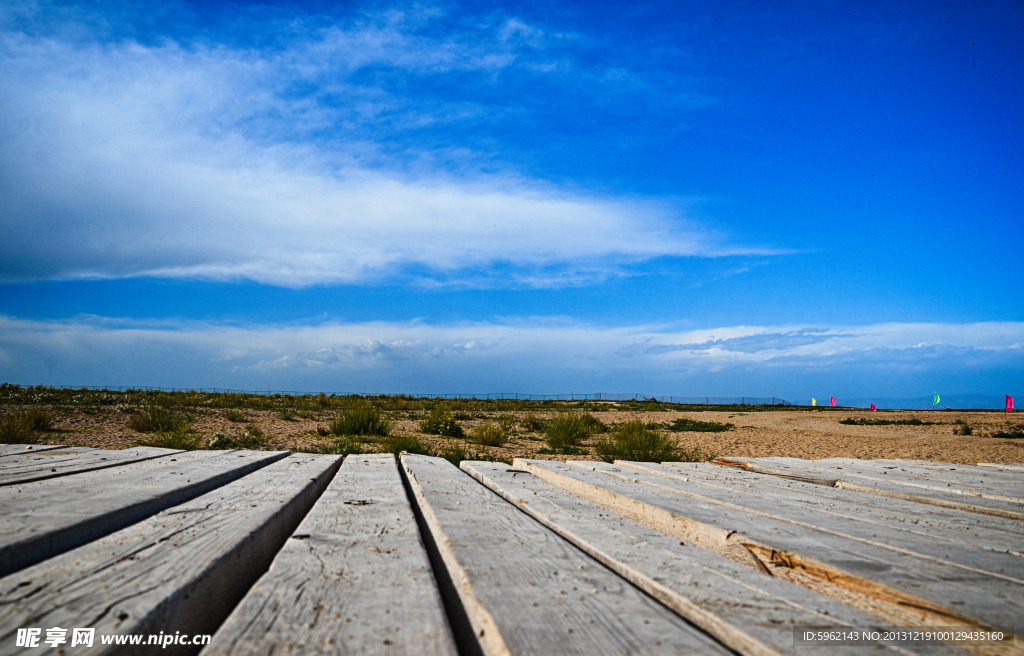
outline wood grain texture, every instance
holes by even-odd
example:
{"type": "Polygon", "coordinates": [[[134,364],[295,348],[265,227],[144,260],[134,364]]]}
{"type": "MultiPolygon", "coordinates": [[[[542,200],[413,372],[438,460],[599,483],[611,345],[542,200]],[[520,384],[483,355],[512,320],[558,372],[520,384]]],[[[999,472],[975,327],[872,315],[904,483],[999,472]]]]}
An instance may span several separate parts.
{"type": "MultiPolygon", "coordinates": [[[[0,579],[0,654],[22,653],[13,640],[17,628],[27,626],[95,627],[98,634],[153,634],[166,633],[211,634],[271,563],[277,552],[326,487],[341,461],[337,456],[296,454],[219,488],[89,544],[0,579]]],[[[198,653],[200,645],[141,649],[136,652],[198,653]]],[[[92,649],[74,648],[71,653],[93,654],[114,653],[118,647],[100,644],[98,638],[92,649]]]]}
{"type": "Polygon", "coordinates": [[[123,450],[104,450],[81,447],[30,452],[11,456],[0,460],[0,486],[10,485],[48,479],[168,456],[183,451],[150,447],[136,447],[123,450]]]}
{"type": "Polygon", "coordinates": [[[647,468],[692,479],[709,481],[721,486],[746,488],[760,494],[763,489],[766,495],[777,498],[768,491],[775,490],[785,501],[840,515],[857,517],[864,521],[894,527],[920,535],[928,539],[967,544],[1024,558],[1024,522],[1005,518],[966,512],[889,497],[862,493],[842,488],[825,487],[779,477],[701,463],[634,463],[619,461],[622,466],[647,468]]]}
{"type": "Polygon", "coordinates": [[[393,455],[349,455],[329,487],[275,559],[269,571],[257,582],[203,651],[203,655],[336,654],[453,655],[457,653],[426,552],[393,455]]]}
{"type": "Polygon", "coordinates": [[[443,459],[403,454],[402,466],[422,513],[485,654],[554,654],[598,656],[604,654],[728,654],[721,645],[549,530],[443,459]]]}
{"type": "Polygon", "coordinates": [[[959,623],[993,627],[1012,626],[1024,608],[1022,587],[1001,579],[843,538],[834,534],[776,519],[769,515],[711,498],[695,490],[681,490],[678,485],[664,485],[664,476],[596,462],[561,463],[516,460],[520,464],[557,485],[606,505],[621,506],[637,520],[680,537],[688,535],[699,545],[748,564],[752,556],[763,569],[831,596],[841,591],[839,599],[893,623],[922,626],[940,626],[959,623]]]}
{"type": "Polygon", "coordinates": [[[38,452],[53,449],[61,449],[68,448],[60,445],[34,445],[12,444],[0,444],[0,458],[7,457],[13,455],[20,455],[27,452],[38,452]]]}
{"type": "Polygon", "coordinates": [[[1024,503],[965,494],[951,489],[938,489],[906,485],[890,480],[853,475],[838,476],[834,473],[814,468],[773,462],[762,459],[732,457],[716,459],[715,464],[746,469],[754,472],[779,476],[830,487],[838,487],[866,493],[892,497],[920,503],[1019,520],[1024,519],[1024,503]]]}
{"type": "MultiPolygon", "coordinates": [[[[756,570],[741,567],[732,561],[638,523],[551,485],[527,472],[499,463],[462,461],[461,468],[513,504],[738,653],[746,655],[803,653],[803,647],[794,647],[793,625],[806,625],[841,627],[876,625],[877,618],[756,570]]],[[[865,654],[863,646],[836,646],[831,654],[865,654]]]]}
{"type": "Polygon", "coordinates": [[[0,576],[8,574],[121,529],[174,505],[183,503],[287,456],[288,452],[232,451],[193,451],[157,459],[64,477],[0,487],[0,576]]]}
{"type": "Polygon", "coordinates": [[[814,460],[806,460],[791,458],[768,458],[767,461],[781,464],[799,466],[823,472],[830,476],[863,478],[877,481],[942,492],[950,492],[971,497],[977,497],[1024,503],[1024,485],[1021,478],[981,468],[944,463],[923,464],[918,463],[837,458],[814,460]]]}
{"type": "Polygon", "coordinates": [[[855,502],[850,504],[847,512],[836,511],[825,498],[799,489],[777,487],[757,481],[736,482],[710,476],[686,475],[675,468],[652,463],[616,462],[614,465],[663,476],[664,480],[651,479],[673,488],[673,480],[680,489],[694,491],[704,497],[722,503],[732,504],[780,520],[826,532],[849,540],[926,558],[936,559],[949,565],[975,572],[983,572],[1024,586],[1024,558],[1008,551],[1019,548],[1020,533],[1002,533],[1003,542],[991,545],[997,548],[984,548],[959,540],[946,539],[945,530],[911,530],[897,522],[878,521],[881,517],[855,502]]]}
{"type": "Polygon", "coordinates": [[[1024,471],[1024,463],[978,463],[978,467],[983,467],[994,468],[1010,472],[1019,472],[1024,471]]]}

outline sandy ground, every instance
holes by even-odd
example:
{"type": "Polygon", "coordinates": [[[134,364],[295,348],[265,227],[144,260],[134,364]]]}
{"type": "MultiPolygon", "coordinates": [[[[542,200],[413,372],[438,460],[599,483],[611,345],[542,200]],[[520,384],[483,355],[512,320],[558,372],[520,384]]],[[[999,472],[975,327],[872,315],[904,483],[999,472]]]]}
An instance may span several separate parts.
{"type": "MultiPolygon", "coordinates": [[[[1024,439],[995,439],[984,435],[1005,428],[1008,422],[1017,425],[1024,423],[1024,417],[991,412],[897,412],[833,411],[824,409],[816,411],[727,412],[594,412],[595,416],[610,425],[633,419],[663,423],[681,417],[735,424],[735,429],[724,433],[670,433],[682,448],[700,447],[704,452],[718,456],[764,457],[779,456],[813,459],[833,457],[915,459],[967,464],[982,462],[1024,462],[1024,439]],[[847,417],[906,419],[914,416],[940,424],[921,426],[853,426],[837,423],[847,417]],[[973,427],[976,435],[964,436],[953,434],[956,420],[964,420],[973,427]]],[[[87,412],[77,408],[47,408],[54,420],[54,429],[42,435],[42,443],[123,449],[147,437],[127,427],[131,415],[114,409],[87,412]]],[[[593,459],[593,456],[546,456],[535,453],[546,446],[541,435],[519,431],[505,447],[484,449],[464,440],[428,436],[417,432],[418,421],[407,413],[394,413],[394,434],[412,434],[436,449],[459,443],[482,459],[510,459],[517,456],[566,459],[593,459]]],[[[268,434],[267,449],[292,449],[317,442],[316,425],[334,418],[326,412],[313,419],[281,420],[274,412],[249,410],[246,416],[268,434]]],[[[207,436],[217,430],[231,435],[242,432],[246,424],[225,420],[221,410],[201,410],[194,412],[194,429],[207,436]]],[[[461,421],[468,434],[483,418],[461,421]]],[[[368,443],[363,446],[365,452],[380,450],[379,444],[368,443]]],[[[0,412],[18,411],[22,408],[5,407],[0,412]]],[[[536,413],[539,418],[552,415],[536,413]]]]}

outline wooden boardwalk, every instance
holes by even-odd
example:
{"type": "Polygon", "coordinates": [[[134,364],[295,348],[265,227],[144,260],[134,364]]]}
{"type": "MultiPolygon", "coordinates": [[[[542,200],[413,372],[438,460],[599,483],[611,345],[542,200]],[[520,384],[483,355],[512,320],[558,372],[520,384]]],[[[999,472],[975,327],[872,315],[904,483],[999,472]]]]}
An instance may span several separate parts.
{"type": "Polygon", "coordinates": [[[714,463],[562,462],[518,459],[512,464],[464,461],[459,469],[443,459],[412,455],[327,456],[281,452],[125,450],[0,445],[0,654],[157,653],[218,655],[339,654],[502,654],[775,656],[785,654],[968,654],[1024,656],[1024,646],[1013,634],[1024,630],[1024,465],[982,463],[974,467],[930,462],[726,458],[714,463]],[[806,646],[798,638],[804,631],[865,632],[885,627],[1003,633],[1003,640],[930,642],[876,639],[806,646]],[[97,636],[143,635],[142,646],[96,640],[92,646],[70,646],[70,628],[93,627],[97,636]],[[147,638],[210,635],[209,644],[147,644],[147,638]],[[44,644],[49,630],[68,630],[67,643],[44,644]],[[18,644],[32,627],[40,630],[39,647],[18,644]]]}

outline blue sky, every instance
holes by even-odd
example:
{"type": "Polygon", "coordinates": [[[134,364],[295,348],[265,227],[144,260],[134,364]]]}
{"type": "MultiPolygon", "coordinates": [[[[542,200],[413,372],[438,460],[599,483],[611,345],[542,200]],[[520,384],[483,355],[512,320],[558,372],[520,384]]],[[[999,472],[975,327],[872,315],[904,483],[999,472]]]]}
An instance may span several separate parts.
{"type": "Polygon", "coordinates": [[[532,3],[143,3],[2,2],[0,10],[0,379],[23,383],[183,386],[401,392],[597,391],[689,395],[916,397],[934,391],[1024,394],[1024,301],[1020,265],[1024,156],[1024,9],[1017,3],[532,3]]]}

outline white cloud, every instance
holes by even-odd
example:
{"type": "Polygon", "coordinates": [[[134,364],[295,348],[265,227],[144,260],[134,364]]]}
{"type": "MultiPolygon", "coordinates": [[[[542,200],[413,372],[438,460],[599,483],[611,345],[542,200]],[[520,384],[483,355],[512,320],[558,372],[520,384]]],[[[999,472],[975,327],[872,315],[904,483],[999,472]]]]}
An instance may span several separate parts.
{"type": "Polygon", "coordinates": [[[596,326],[552,317],[500,323],[427,324],[423,322],[245,326],[169,322],[151,323],[90,317],[73,320],[42,322],[0,317],[0,352],[9,353],[4,375],[10,382],[217,387],[342,391],[487,392],[640,391],[646,393],[779,395],[801,389],[808,380],[824,381],[847,396],[874,391],[893,395],[909,386],[939,384],[968,392],[976,377],[986,387],[1019,380],[1024,363],[1024,323],[997,322],[968,324],[893,323],[840,327],[802,326],[743,326],[681,331],[660,325],[596,326]]]}
{"type": "MultiPolygon", "coordinates": [[[[529,36],[533,48],[544,33],[519,21],[506,21],[480,42],[432,39],[404,31],[406,16],[349,29],[331,28],[304,35],[283,51],[264,53],[198,45],[72,42],[7,33],[0,37],[0,85],[5,90],[0,110],[0,231],[0,281],[148,276],[227,280],[244,279],[284,286],[366,281],[410,271],[446,282],[469,270],[474,284],[560,285],[591,281],[614,274],[622,265],[664,256],[705,256],[765,251],[738,247],[683,220],[671,208],[650,199],[618,199],[562,189],[509,172],[495,174],[445,173],[432,163],[438,154],[416,151],[414,138],[403,140],[398,159],[377,136],[435,122],[457,123],[464,113],[484,110],[462,105],[424,107],[375,87],[350,83],[349,75],[368,66],[400,67],[404,75],[457,69],[485,71],[516,65],[518,51],[509,35],[529,36]],[[505,266],[509,276],[499,280],[486,268],[505,266]]],[[[453,151],[445,154],[471,162],[490,155],[453,151]]]]}

